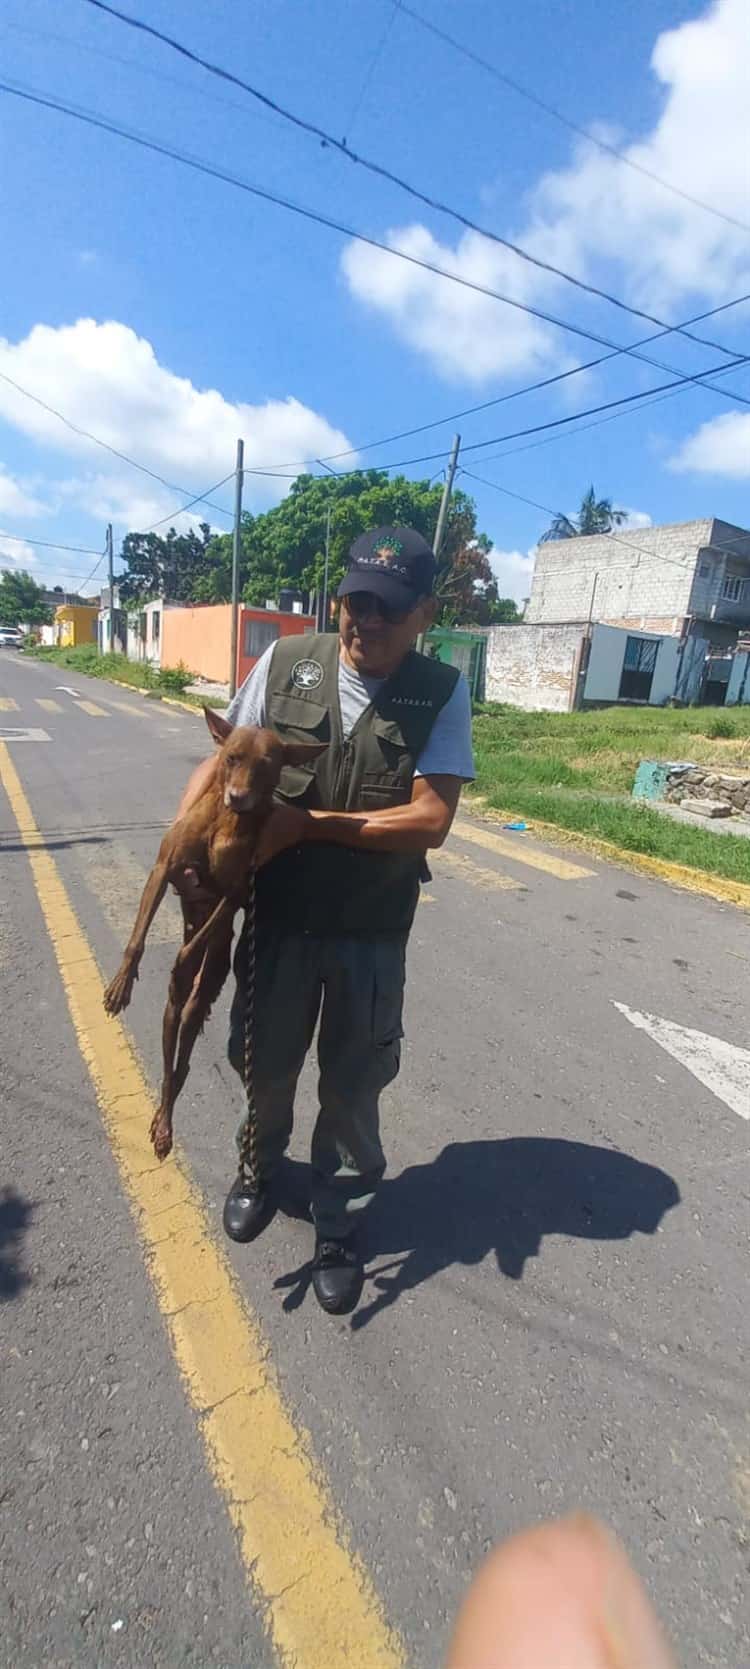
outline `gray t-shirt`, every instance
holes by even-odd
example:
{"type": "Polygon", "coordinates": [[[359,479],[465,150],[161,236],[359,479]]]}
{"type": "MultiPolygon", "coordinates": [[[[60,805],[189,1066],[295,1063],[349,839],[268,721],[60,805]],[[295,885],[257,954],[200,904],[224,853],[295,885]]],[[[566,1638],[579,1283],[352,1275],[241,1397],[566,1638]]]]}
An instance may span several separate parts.
{"type": "MultiPolygon", "coordinates": [[[[416,762],[416,776],[452,775],[469,782],[475,775],[472,747],[470,694],[465,678],[460,676],[453,692],[439,713],[425,746],[416,762]]],[[[275,645],[271,644],[259,659],[230,704],[225,716],[231,724],[264,726],[266,722],[266,694],[270,663],[275,645]]],[[[361,675],[339,658],[338,689],[344,735],[349,736],[360,715],[372,701],[385,680],[361,675]]]]}

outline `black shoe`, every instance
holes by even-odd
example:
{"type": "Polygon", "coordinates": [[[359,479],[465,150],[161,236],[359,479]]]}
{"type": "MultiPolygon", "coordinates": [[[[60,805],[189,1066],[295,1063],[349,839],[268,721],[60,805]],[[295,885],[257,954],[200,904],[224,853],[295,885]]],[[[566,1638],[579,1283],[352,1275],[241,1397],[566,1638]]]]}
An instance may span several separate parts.
{"type": "Polygon", "coordinates": [[[364,1276],[363,1264],[353,1236],[344,1239],[324,1240],[318,1238],[312,1268],[312,1282],[316,1297],[322,1308],[329,1314],[344,1314],[354,1310],[362,1292],[364,1276]]]}
{"type": "Polygon", "coordinates": [[[239,1243],[249,1243],[261,1234],[271,1220],[276,1210],[276,1202],[266,1185],[258,1192],[252,1192],[248,1183],[238,1176],[229,1191],[225,1201],[223,1213],[223,1226],[228,1237],[239,1243]]]}

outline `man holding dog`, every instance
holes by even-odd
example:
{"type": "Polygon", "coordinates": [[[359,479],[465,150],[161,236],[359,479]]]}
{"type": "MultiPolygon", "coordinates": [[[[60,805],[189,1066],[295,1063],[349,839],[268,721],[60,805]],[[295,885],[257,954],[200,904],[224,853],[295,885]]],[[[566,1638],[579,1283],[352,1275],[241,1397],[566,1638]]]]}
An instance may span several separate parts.
{"type": "MultiPolygon", "coordinates": [[[[328,1313],[349,1313],[359,1300],[364,1274],[355,1228],[386,1168],[379,1127],[379,1096],[399,1072],[405,953],[428,849],[441,846],[451,827],[463,782],[473,777],[469,690],[454,669],[414,652],[415,639],[435,620],[435,561],[426,541],[411,528],[389,526],[358,536],[351,549],[349,569],[340,586],[340,634],[282,637],[260,658],[225,715],[236,725],[262,725],[291,740],[328,743],[314,766],[285,768],[258,858],[254,1078],[263,1189],[254,1194],[237,1178],[223,1208],[225,1232],[236,1241],[250,1242],[266,1227],[276,1208],[279,1169],[291,1134],[296,1084],[319,1018],[320,1109],[312,1140],[312,1211],[317,1237],[311,1278],[318,1301],[328,1313]]],[[[239,975],[231,1016],[229,1059],[243,1075],[244,960],[241,942],[236,965],[239,975]]],[[[215,766],[211,759],[195,770],[178,815],[200,796],[215,766]]]]}

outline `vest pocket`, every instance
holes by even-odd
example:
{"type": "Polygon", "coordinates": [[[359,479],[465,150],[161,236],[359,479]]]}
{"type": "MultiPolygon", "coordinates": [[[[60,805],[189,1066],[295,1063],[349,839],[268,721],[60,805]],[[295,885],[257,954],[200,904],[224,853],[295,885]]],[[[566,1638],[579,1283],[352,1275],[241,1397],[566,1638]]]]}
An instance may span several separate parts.
{"type": "Polygon", "coordinates": [[[318,799],[314,791],[315,783],[315,774],[314,769],[304,766],[285,766],[282,771],[277,791],[282,799],[299,804],[308,795],[311,805],[318,799]]]}
{"type": "Polygon", "coordinates": [[[408,803],[410,799],[410,791],[409,787],[396,785],[391,780],[370,782],[362,780],[357,798],[360,808],[366,810],[386,809],[408,803]]]}

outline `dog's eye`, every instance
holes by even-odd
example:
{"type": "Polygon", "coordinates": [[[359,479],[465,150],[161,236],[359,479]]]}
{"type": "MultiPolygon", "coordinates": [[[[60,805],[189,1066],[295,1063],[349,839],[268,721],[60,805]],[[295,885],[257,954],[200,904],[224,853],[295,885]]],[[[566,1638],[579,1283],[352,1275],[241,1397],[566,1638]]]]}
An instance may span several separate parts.
{"type": "Polygon", "coordinates": [[[227,756],[226,762],[228,766],[235,767],[239,762],[237,754],[232,754],[227,756]]]}

